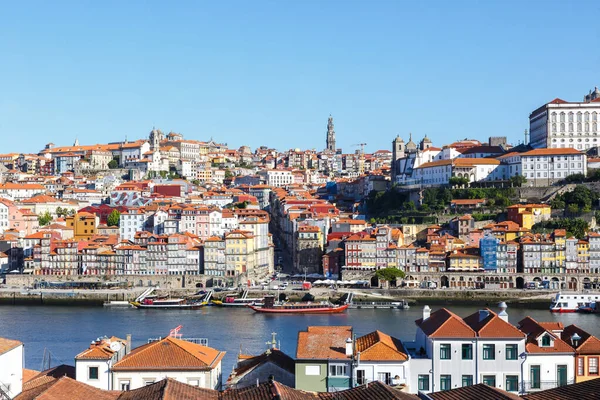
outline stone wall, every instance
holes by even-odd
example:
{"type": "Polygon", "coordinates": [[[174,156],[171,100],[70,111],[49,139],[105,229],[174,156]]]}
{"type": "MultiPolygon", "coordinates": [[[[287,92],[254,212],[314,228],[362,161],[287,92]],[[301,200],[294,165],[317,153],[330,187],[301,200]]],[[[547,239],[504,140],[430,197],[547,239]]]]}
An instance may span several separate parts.
{"type": "Polygon", "coordinates": [[[128,283],[128,285],[136,287],[148,287],[157,285],[162,288],[169,289],[167,288],[177,289],[181,288],[192,289],[199,287],[205,287],[207,279],[204,275],[134,275],[112,276],[67,275],[26,275],[12,274],[6,276],[6,286],[11,287],[22,287],[33,286],[43,281],[48,282],[115,282],[128,283]]]}

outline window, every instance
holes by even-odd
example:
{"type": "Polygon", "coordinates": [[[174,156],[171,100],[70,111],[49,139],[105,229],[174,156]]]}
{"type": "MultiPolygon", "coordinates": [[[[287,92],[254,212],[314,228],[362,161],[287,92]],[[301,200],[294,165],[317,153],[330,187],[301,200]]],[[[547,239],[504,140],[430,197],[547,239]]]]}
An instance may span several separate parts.
{"type": "Polygon", "coordinates": [[[329,368],[329,375],[332,376],[347,376],[347,365],[343,364],[345,365],[330,365],[329,368]]]}
{"type": "Polygon", "coordinates": [[[391,385],[392,381],[391,380],[391,373],[387,372],[379,372],[378,375],[378,381],[379,381],[386,384],[387,385],[391,385]]]}
{"type": "Polygon", "coordinates": [[[507,344],[506,347],[506,360],[517,360],[518,356],[518,348],[516,344],[507,344]]]}
{"type": "Polygon", "coordinates": [[[496,376],[494,375],[484,375],[482,379],[482,382],[487,385],[493,387],[497,386],[496,385],[496,376]]]}
{"type": "Polygon", "coordinates": [[[518,391],[518,375],[507,375],[506,377],[505,390],[510,392],[514,392],[518,391]]]}
{"type": "Polygon", "coordinates": [[[440,344],[440,359],[443,360],[450,360],[451,358],[451,345],[449,344],[440,344]]]}
{"type": "Polygon", "coordinates": [[[577,375],[579,376],[583,376],[584,374],[584,357],[578,357],[577,360],[577,375]]]}
{"type": "Polygon", "coordinates": [[[598,357],[589,357],[588,360],[588,374],[593,375],[598,375],[598,357]]]}
{"type": "Polygon", "coordinates": [[[551,344],[550,336],[546,334],[542,338],[541,346],[544,347],[549,347],[551,344]]]}
{"type": "Polygon", "coordinates": [[[144,379],[144,386],[153,385],[151,384],[155,383],[155,381],[154,379],[144,379]]]}
{"type": "Polygon", "coordinates": [[[462,344],[462,359],[465,360],[471,360],[473,359],[472,352],[472,344],[462,344]]]}
{"type": "Polygon", "coordinates": [[[440,375],[440,389],[441,391],[450,390],[451,388],[451,375],[440,375]]]}
{"type": "Polygon", "coordinates": [[[495,360],[495,345],[493,344],[484,344],[483,347],[483,359],[486,360],[495,360]]]}
{"type": "Polygon", "coordinates": [[[305,367],[305,375],[310,376],[317,376],[321,374],[319,365],[308,365],[306,366],[305,367]]]}
{"type": "Polygon", "coordinates": [[[540,389],[541,385],[540,374],[540,366],[538,365],[532,365],[530,368],[530,385],[531,389],[540,389]]]}
{"type": "Polygon", "coordinates": [[[429,375],[418,375],[418,390],[424,391],[428,391],[430,390],[429,379],[429,375]]]}
{"type": "Polygon", "coordinates": [[[99,372],[98,367],[88,367],[88,379],[91,380],[95,380],[99,379],[99,372]]]}
{"type": "Polygon", "coordinates": [[[200,380],[198,379],[188,379],[187,384],[192,386],[199,387],[200,385],[200,380]]]}
{"type": "Polygon", "coordinates": [[[366,383],[365,370],[357,370],[356,373],[357,384],[359,385],[363,385],[366,383]]]}
{"type": "Polygon", "coordinates": [[[473,385],[473,376],[471,375],[462,375],[462,387],[470,386],[473,385]]]}
{"type": "Polygon", "coordinates": [[[124,381],[120,381],[120,390],[123,391],[129,391],[130,389],[130,381],[128,380],[124,381]]]}

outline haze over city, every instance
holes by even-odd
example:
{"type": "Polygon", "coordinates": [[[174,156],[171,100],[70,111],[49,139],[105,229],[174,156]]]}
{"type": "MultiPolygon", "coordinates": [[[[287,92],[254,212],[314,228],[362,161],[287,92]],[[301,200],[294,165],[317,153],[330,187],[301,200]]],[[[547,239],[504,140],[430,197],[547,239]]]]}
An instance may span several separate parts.
{"type": "Polygon", "coordinates": [[[597,27],[592,18],[600,13],[599,1],[568,3],[558,1],[448,2],[339,1],[265,2],[178,2],[176,6],[160,2],[104,2],[64,1],[56,3],[40,2],[6,2],[0,5],[1,70],[0,123],[4,151],[38,152],[50,137],[58,146],[72,143],[76,136],[82,144],[145,137],[153,126],[200,140],[216,139],[233,147],[267,145],[283,150],[295,147],[322,150],[326,120],[330,113],[335,117],[339,146],[346,149],[368,136],[368,151],[390,148],[390,138],[412,132],[419,138],[426,134],[433,140],[502,135],[514,143],[523,140],[530,110],[558,96],[576,102],[598,79],[597,27]]]}

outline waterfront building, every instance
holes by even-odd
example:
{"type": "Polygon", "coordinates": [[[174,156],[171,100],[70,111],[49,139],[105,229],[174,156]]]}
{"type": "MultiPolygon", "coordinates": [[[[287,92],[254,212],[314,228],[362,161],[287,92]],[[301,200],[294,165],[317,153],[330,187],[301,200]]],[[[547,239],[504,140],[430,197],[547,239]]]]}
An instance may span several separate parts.
{"type": "Polygon", "coordinates": [[[575,382],[575,351],[567,341],[560,339],[564,329],[561,322],[536,322],[531,316],[519,321],[518,328],[527,335],[523,365],[523,375],[522,392],[531,392],[564,386],[575,382]]]}
{"type": "Polygon", "coordinates": [[[463,319],[445,308],[433,312],[425,305],[422,318],[415,321],[417,328],[415,341],[403,343],[411,355],[410,366],[410,392],[418,391],[426,393],[448,390],[459,387],[482,383],[516,393],[520,391],[521,362],[519,355],[524,352],[526,335],[509,323],[505,308],[498,314],[488,309],[478,311],[463,319]]]}
{"type": "Polygon", "coordinates": [[[296,389],[320,392],[333,392],[348,389],[352,387],[353,366],[352,362],[353,352],[353,335],[351,326],[309,326],[306,331],[298,332],[298,338],[295,369],[296,389]]]}
{"type": "Polygon", "coordinates": [[[480,239],[479,244],[480,254],[482,259],[483,269],[486,271],[490,271],[495,272],[498,268],[498,249],[500,241],[496,238],[491,235],[487,235],[480,239]]]}
{"type": "Polygon", "coordinates": [[[536,149],[541,148],[570,148],[584,151],[599,146],[598,137],[600,130],[600,92],[597,87],[586,96],[582,102],[570,102],[557,98],[534,110],[529,116],[530,124],[530,146],[536,149]]]}
{"type": "Polygon", "coordinates": [[[221,364],[225,352],[171,336],[146,344],[134,349],[111,367],[111,387],[123,391],[137,389],[154,383],[164,379],[171,378],[190,385],[202,388],[219,390],[221,386],[222,371],[221,364]]]}
{"type": "Polygon", "coordinates": [[[10,399],[15,397],[21,393],[23,388],[24,349],[23,343],[19,341],[5,338],[0,338],[0,399],[5,395],[10,399]]]}
{"type": "Polygon", "coordinates": [[[323,244],[322,233],[319,227],[315,226],[306,225],[299,227],[296,233],[295,255],[294,266],[297,271],[304,271],[308,273],[320,273],[321,271],[320,265],[323,252],[323,244]]]}

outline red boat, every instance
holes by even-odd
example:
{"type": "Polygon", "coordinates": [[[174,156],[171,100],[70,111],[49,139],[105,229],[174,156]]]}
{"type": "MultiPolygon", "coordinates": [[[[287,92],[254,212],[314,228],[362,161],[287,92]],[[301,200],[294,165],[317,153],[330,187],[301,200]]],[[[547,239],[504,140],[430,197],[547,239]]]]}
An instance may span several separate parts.
{"type": "Polygon", "coordinates": [[[287,302],[279,304],[275,304],[273,296],[268,296],[264,298],[264,304],[261,306],[249,304],[248,307],[257,312],[263,313],[286,314],[321,314],[342,313],[348,308],[349,304],[339,305],[335,305],[329,302],[287,302]]]}

